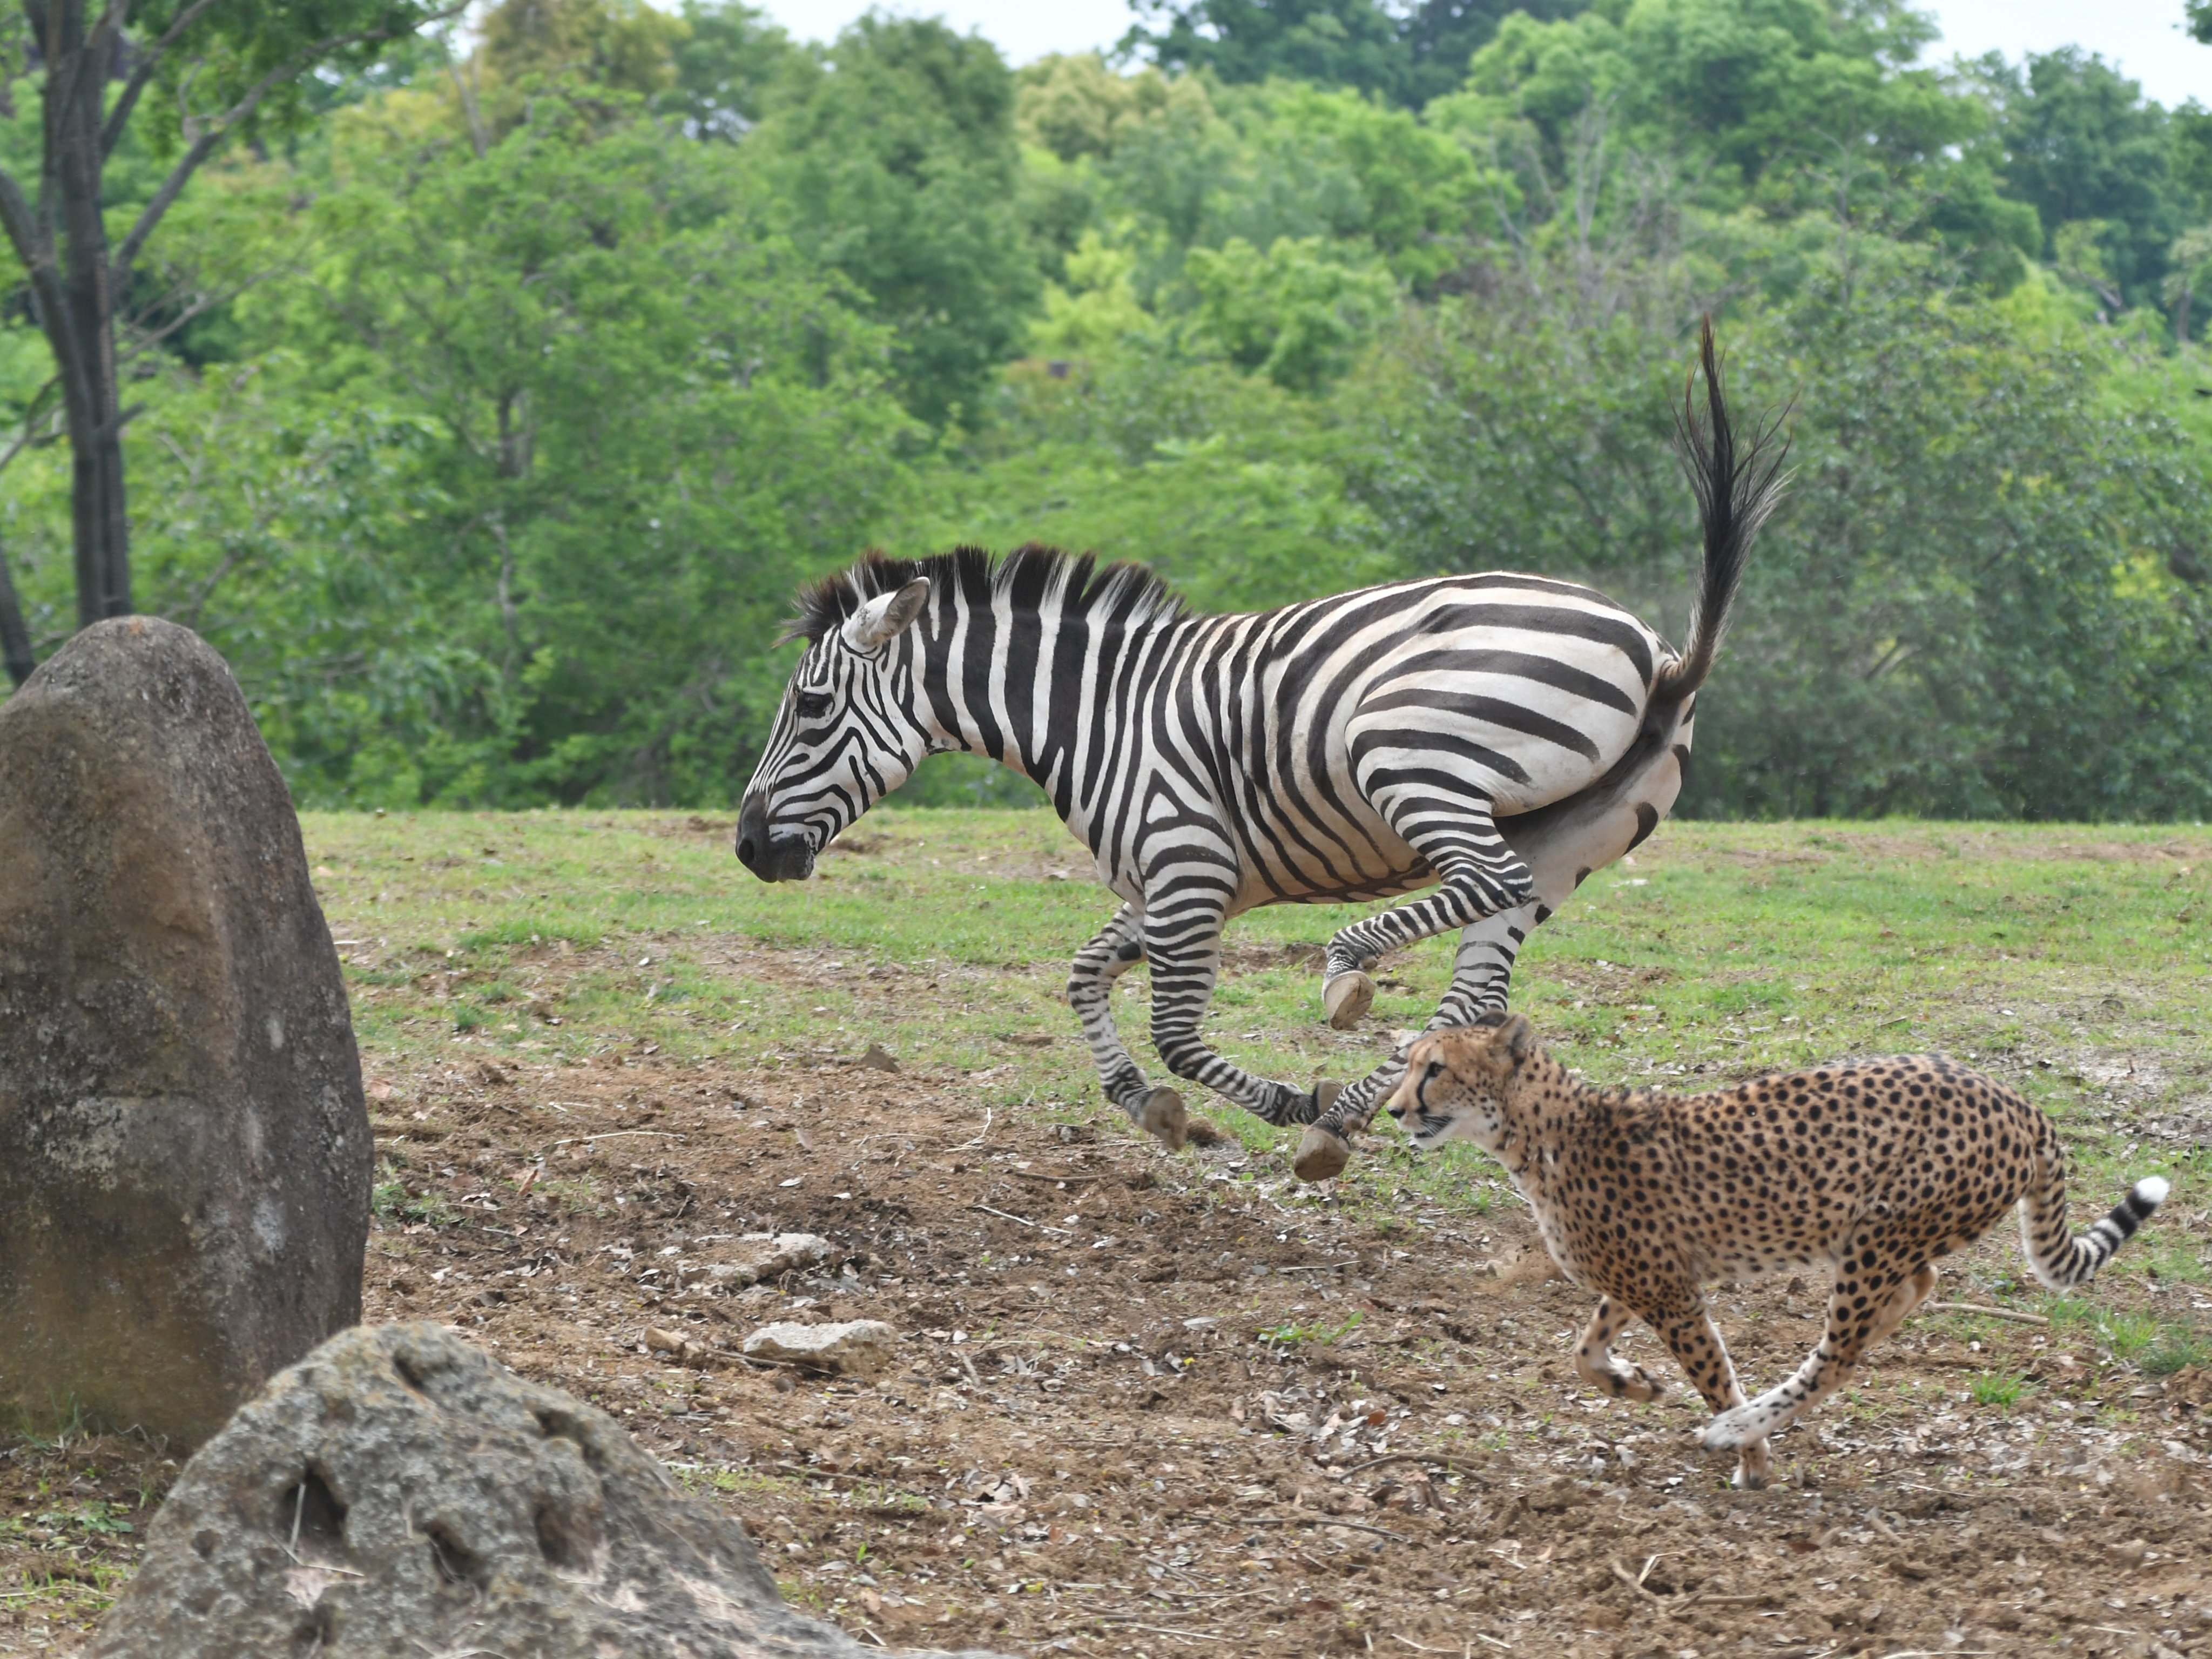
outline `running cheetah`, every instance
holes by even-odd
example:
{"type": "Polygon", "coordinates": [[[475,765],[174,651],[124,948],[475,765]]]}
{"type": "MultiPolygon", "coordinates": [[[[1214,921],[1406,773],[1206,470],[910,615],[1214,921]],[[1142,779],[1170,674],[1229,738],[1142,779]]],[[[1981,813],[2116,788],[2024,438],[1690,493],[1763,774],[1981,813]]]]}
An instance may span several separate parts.
{"type": "Polygon", "coordinates": [[[1862,1357],[1935,1291],[1935,1258],[1976,1241],[2017,1204],[2026,1255],[2043,1284],[2057,1290],[2085,1283],[2166,1197],[2168,1182],[2149,1176],[2082,1237],[2068,1235],[2063,1148],[2051,1121],[2008,1087],[1936,1056],[1844,1062],[1693,1097],[1583,1087],[1543,1049],[1525,1016],[1514,1014],[1418,1039],[1388,1109],[1419,1149],[1468,1139],[1498,1158],[1533,1208],[1547,1249],[1569,1278],[1601,1296],[1574,1358],[1584,1382],[1634,1401],[1657,1398],[1663,1385],[1609,1352],[1614,1336],[1632,1316],[1653,1328],[1716,1413],[1703,1435],[1707,1449],[1739,1449],[1736,1486],[1761,1486],[1771,1471],[1767,1438],[1846,1382],[1862,1357]],[[1836,1270],[1825,1335],[1789,1381],[1747,1401],[1706,1307],[1702,1284],[1826,1264],[1836,1270]]]}

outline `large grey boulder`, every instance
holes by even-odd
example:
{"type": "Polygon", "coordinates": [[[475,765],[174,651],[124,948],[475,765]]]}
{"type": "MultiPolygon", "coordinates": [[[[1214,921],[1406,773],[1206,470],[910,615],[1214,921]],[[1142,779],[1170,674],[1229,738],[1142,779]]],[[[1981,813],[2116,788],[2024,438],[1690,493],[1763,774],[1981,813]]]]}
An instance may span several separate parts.
{"type": "Polygon", "coordinates": [[[348,1331],[279,1377],[191,1460],[152,1525],[139,1572],[105,1619],[87,1659],[422,1659],[422,1655],[480,1654],[506,1659],[736,1659],[736,1656],[882,1656],[786,1605],[738,1526],[714,1506],[688,1496],[602,1412],[501,1369],[441,1328],[419,1322],[348,1331]]]}
{"type": "Polygon", "coordinates": [[[73,1403],[94,1419],[198,1445],[272,1374],[358,1318],[374,1154],[341,969],[314,894],[288,791],[224,663],[190,630],[155,619],[127,617],[86,629],[0,707],[0,1410],[41,1419],[73,1403]]]}

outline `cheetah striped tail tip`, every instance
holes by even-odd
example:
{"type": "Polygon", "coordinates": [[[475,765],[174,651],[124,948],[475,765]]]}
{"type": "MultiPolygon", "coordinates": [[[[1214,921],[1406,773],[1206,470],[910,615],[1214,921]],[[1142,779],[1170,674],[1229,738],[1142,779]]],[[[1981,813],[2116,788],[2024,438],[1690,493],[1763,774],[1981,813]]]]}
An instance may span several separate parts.
{"type": "Polygon", "coordinates": [[[2139,1220],[2147,1218],[2160,1206],[2165,1202],[2170,1193],[2170,1183],[2166,1178],[2160,1176],[2148,1176],[2138,1181],[2131,1189],[2130,1195],[2139,1220]]]}

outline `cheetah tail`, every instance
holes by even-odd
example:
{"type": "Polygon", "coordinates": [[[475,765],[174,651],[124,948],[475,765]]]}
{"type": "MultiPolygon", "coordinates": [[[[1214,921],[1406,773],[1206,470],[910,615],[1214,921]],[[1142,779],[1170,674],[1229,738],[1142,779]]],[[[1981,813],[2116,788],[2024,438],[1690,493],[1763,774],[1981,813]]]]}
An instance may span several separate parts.
{"type": "Polygon", "coordinates": [[[2039,1280],[2051,1290],[2065,1290],[2087,1282],[2166,1199],[2170,1185],[2164,1177],[2148,1176],[2137,1181],[2119,1204],[2081,1236],[2069,1235],[2063,1159],[2054,1133],[2047,1133],[2039,1156],[2040,1181],[2020,1202],[2024,1250],[2039,1280]]]}

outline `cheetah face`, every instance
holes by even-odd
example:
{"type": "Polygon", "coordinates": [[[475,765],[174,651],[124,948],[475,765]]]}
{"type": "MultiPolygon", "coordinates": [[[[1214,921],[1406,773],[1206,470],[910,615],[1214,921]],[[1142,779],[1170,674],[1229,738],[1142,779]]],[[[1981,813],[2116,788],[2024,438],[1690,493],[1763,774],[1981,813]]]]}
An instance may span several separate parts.
{"type": "Polygon", "coordinates": [[[1419,1038],[1409,1050],[1405,1073],[1386,1107],[1413,1146],[1426,1152],[1455,1139],[1470,1139],[1486,1147],[1495,1146],[1502,1129],[1503,1107],[1486,1067],[1456,1066],[1449,1039],[1458,1033],[1444,1033],[1419,1038]]]}
{"type": "Polygon", "coordinates": [[[1508,1089],[1537,1046],[1532,1027],[1523,1015],[1489,1016],[1479,1025],[1443,1030],[1419,1038],[1408,1051],[1404,1075],[1386,1105],[1413,1147],[1428,1150],[1463,1139],[1495,1152],[1506,1135],[1508,1089]]]}

